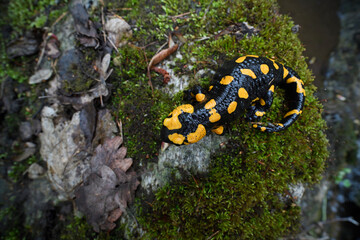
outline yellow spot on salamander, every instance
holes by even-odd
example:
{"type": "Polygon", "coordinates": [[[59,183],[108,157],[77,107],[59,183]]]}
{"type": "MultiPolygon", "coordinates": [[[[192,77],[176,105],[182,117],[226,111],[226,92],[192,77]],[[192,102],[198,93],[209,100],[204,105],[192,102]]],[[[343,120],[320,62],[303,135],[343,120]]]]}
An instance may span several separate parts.
{"type": "Polygon", "coordinates": [[[164,119],[163,125],[169,129],[170,130],[180,129],[182,126],[178,118],[179,115],[184,112],[190,113],[190,114],[194,112],[194,107],[190,104],[186,104],[184,105],[179,106],[172,111],[173,112],[168,115],[172,117],[168,117],[164,119]]]}
{"type": "Polygon", "coordinates": [[[283,68],[283,78],[284,78],[288,75],[288,71],[284,66],[283,68]]]}
{"type": "Polygon", "coordinates": [[[240,57],[236,60],[235,61],[235,62],[240,63],[242,63],[247,57],[251,57],[258,58],[258,56],[254,55],[248,55],[240,57]]]}
{"type": "Polygon", "coordinates": [[[273,64],[276,70],[280,69],[279,68],[279,67],[274,61],[273,64]]]}
{"type": "Polygon", "coordinates": [[[274,92],[274,85],[272,85],[269,89],[269,91],[274,92]]]}
{"type": "Polygon", "coordinates": [[[176,144],[180,145],[183,144],[183,143],[185,139],[186,138],[182,135],[177,133],[174,133],[168,136],[169,140],[176,144]]]}
{"type": "Polygon", "coordinates": [[[209,113],[210,113],[209,121],[213,123],[219,121],[221,119],[221,115],[218,113],[217,113],[215,108],[212,108],[209,113]]]}
{"type": "Polygon", "coordinates": [[[211,131],[219,135],[221,135],[223,133],[224,129],[224,127],[223,126],[219,126],[219,127],[212,129],[211,131]]]}
{"type": "Polygon", "coordinates": [[[168,118],[164,119],[163,125],[165,126],[170,130],[180,129],[182,126],[182,125],[179,120],[178,117],[171,117],[173,118],[168,118]]]}
{"type": "Polygon", "coordinates": [[[305,96],[306,96],[305,89],[303,87],[304,83],[303,81],[299,79],[294,76],[292,77],[288,79],[287,79],[286,83],[291,84],[289,83],[294,83],[294,81],[297,85],[297,93],[303,93],[304,95],[305,96]]]}
{"type": "Polygon", "coordinates": [[[262,73],[266,75],[269,71],[269,68],[267,64],[261,64],[260,68],[262,72],[262,73]]]}
{"type": "Polygon", "coordinates": [[[273,66],[274,66],[277,71],[279,68],[278,63],[277,65],[274,59],[269,59],[273,62],[273,66]]]}
{"type": "Polygon", "coordinates": [[[261,98],[260,101],[261,106],[264,106],[266,104],[265,100],[261,98]]]}
{"type": "Polygon", "coordinates": [[[256,79],[257,78],[255,74],[252,70],[248,69],[242,69],[240,70],[242,74],[247,75],[253,78],[254,79],[256,79]]]}
{"type": "Polygon", "coordinates": [[[258,101],[259,99],[259,97],[255,98],[253,101],[252,99],[252,103],[258,101]]]}
{"type": "Polygon", "coordinates": [[[257,128],[259,126],[256,124],[251,125],[254,127],[252,128],[257,128]]]}
{"type": "Polygon", "coordinates": [[[211,85],[208,90],[209,91],[211,91],[213,87],[212,85],[211,85]]]}
{"type": "Polygon", "coordinates": [[[228,85],[229,84],[233,81],[234,77],[230,76],[226,76],[222,78],[220,82],[220,83],[224,85],[228,85]]]}
{"type": "Polygon", "coordinates": [[[246,56],[243,56],[239,58],[234,62],[241,63],[246,59],[246,56]]]}
{"type": "Polygon", "coordinates": [[[261,111],[256,111],[255,114],[256,116],[261,117],[266,113],[261,111]]]}
{"type": "Polygon", "coordinates": [[[192,114],[194,111],[194,107],[190,104],[185,104],[180,106],[179,106],[173,111],[173,115],[174,115],[174,111],[180,112],[179,113],[179,114],[183,112],[186,112],[192,114]]]}
{"type": "Polygon", "coordinates": [[[262,132],[263,130],[263,133],[266,129],[266,127],[261,127],[262,128],[260,128],[262,132]]]}
{"type": "Polygon", "coordinates": [[[216,101],[213,99],[212,99],[206,103],[204,107],[207,109],[210,109],[215,107],[216,105],[216,101]]]}
{"type": "Polygon", "coordinates": [[[205,99],[205,95],[202,93],[198,93],[198,95],[197,93],[195,97],[198,102],[200,102],[204,100],[205,99]]]}
{"type": "Polygon", "coordinates": [[[237,106],[237,103],[238,102],[234,101],[230,103],[227,110],[229,114],[230,114],[235,111],[237,106]]]}
{"type": "Polygon", "coordinates": [[[295,109],[293,110],[292,110],[285,114],[284,117],[285,118],[294,114],[298,114],[297,115],[302,113],[303,112],[296,109],[295,109]]]}
{"type": "Polygon", "coordinates": [[[201,139],[206,135],[206,131],[205,127],[201,124],[199,124],[197,130],[195,132],[188,134],[187,139],[187,140],[189,143],[193,143],[197,142],[201,139]]]}
{"type": "Polygon", "coordinates": [[[245,88],[240,88],[238,91],[238,96],[241,98],[247,99],[249,97],[248,93],[245,88]]]}
{"type": "Polygon", "coordinates": [[[276,123],[276,125],[283,127],[285,126],[281,123],[276,123]]]}

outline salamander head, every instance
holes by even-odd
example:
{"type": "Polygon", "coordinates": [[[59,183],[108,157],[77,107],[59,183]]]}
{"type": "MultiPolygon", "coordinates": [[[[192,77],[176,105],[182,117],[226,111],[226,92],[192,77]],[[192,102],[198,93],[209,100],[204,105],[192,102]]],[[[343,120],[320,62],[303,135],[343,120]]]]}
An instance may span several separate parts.
{"type": "Polygon", "coordinates": [[[201,139],[206,135],[206,131],[205,127],[201,124],[197,124],[193,117],[194,117],[194,107],[190,104],[186,104],[178,107],[173,110],[163,122],[163,126],[161,132],[161,137],[162,141],[173,144],[180,145],[188,144],[197,142],[201,139]]]}

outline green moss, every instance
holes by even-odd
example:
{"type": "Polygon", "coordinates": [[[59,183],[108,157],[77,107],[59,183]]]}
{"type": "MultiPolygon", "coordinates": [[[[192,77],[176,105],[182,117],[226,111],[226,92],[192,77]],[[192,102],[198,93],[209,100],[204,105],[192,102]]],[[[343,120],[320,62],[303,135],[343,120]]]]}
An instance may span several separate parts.
{"type": "MultiPolygon", "coordinates": [[[[142,210],[140,220],[147,233],[145,239],[206,239],[212,237],[216,239],[274,239],[297,231],[300,209],[288,195],[289,185],[298,183],[311,184],[318,182],[324,167],[324,162],[328,155],[326,138],[324,134],[325,123],[321,118],[322,106],[313,94],[316,89],[311,83],[313,79],[302,54],[304,50],[296,34],[292,33],[291,28],[294,24],[289,17],[277,14],[276,2],[264,0],[224,1],[187,1],[180,3],[170,0],[162,0],[159,4],[147,5],[140,1],[132,1],[123,7],[132,7],[138,11],[151,11],[145,17],[134,10],[125,14],[124,19],[135,21],[138,28],[134,33],[134,40],[143,46],[153,41],[158,41],[159,45],[147,47],[145,52],[147,56],[152,56],[158,46],[165,42],[168,32],[178,27],[183,37],[188,40],[179,50],[183,58],[177,61],[179,65],[178,72],[195,57],[193,72],[206,68],[215,69],[213,59],[220,65],[224,60],[246,54],[253,54],[275,58],[296,70],[306,84],[307,98],[302,115],[296,123],[286,131],[273,134],[262,133],[251,128],[250,124],[241,119],[230,124],[231,133],[226,147],[213,156],[210,172],[207,176],[190,176],[179,182],[174,181],[158,191],[150,209],[142,210]],[[258,35],[237,40],[234,36],[225,35],[215,39],[213,34],[243,20],[259,30],[258,35]],[[190,11],[186,18],[171,18],[190,11]],[[206,40],[196,41],[207,36],[206,40]],[[288,196],[288,200],[280,200],[288,196]]],[[[160,140],[158,136],[162,120],[179,102],[181,94],[172,100],[157,91],[152,94],[147,84],[145,54],[140,50],[128,49],[121,53],[121,67],[118,73],[121,81],[118,91],[119,114],[124,124],[125,145],[129,147],[129,155],[138,160],[149,154],[155,159],[160,140]]],[[[278,91],[271,110],[263,121],[275,122],[281,118],[285,110],[282,91],[278,91]]],[[[161,78],[152,72],[153,84],[162,87],[161,78]]],[[[206,86],[210,79],[196,79],[192,80],[206,86]]]]}
{"type": "Polygon", "coordinates": [[[58,3],[54,0],[41,0],[37,1],[29,0],[11,0],[6,4],[2,5],[3,9],[1,11],[2,17],[0,20],[0,26],[10,26],[12,31],[10,39],[3,39],[3,35],[0,35],[0,82],[4,81],[5,77],[10,77],[20,83],[25,83],[29,78],[29,74],[33,71],[37,56],[33,56],[19,57],[15,59],[8,59],[6,52],[6,43],[8,43],[15,39],[23,37],[23,33],[26,31],[34,30],[34,28],[41,28],[50,26],[59,18],[61,14],[68,10],[67,5],[67,0],[63,0],[58,3]]]}
{"type": "Polygon", "coordinates": [[[40,28],[44,27],[47,23],[51,23],[59,17],[62,12],[66,11],[66,6],[67,0],[61,1],[58,3],[54,0],[41,0],[37,1],[29,0],[10,0],[8,6],[7,11],[9,22],[14,30],[18,33],[20,33],[27,29],[36,28],[40,28]],[[52,12],[49,14],[47,13],[52,12]]]}
{"type": "Polygon", "coordinates": [[[21,226],[21,222],[23,221],[23,215],[19,214],[19,210],[21,207],[15,202],[13,201],[13,197],[9,199],[8,207],[2,206],[1,205],[0,212],[1,230],[0,239],[3,240],[11,240],[26,239],[30,237],[27,233],[25,228],[21,226]]]}
{"type": "Polygon", "coordinates": [[[114,240],[123,239],[124,234],[125,230],[125,226],[118,223],[117,221],[118,226],[116,229],[112,230],[110,235],[108,232],[102,232],[98,233],[94,232],[91,226],[89,225],[84,217],[72,216],[68,216],[64,225],[58,233],[54,231],[53,235],[56,239],[67,240],[78,240],[82,239],[103,240],[114,240]]]}
{"type": "Polygon", "coordinates": [[[14,163],[10,168],[8,171],[8,175],[10,179],[14,182],[18,182],[20,179],[24,177],[25,170],[26,171],[29,167],[30,165],[36,162],[38,162],[38,159],[34,155],[25,160],[20,162],[14,162],[14,163]]]}
{"type": "MultiPolygon", "coordinates": [[[[150,159],[156,159],[161,142],[159,134],[161,126],[162,117],[167,114],[175,105],[168,97],[157,90],[151,91],[146,74],[146,62],[144,54],[141,50],[134,48],[124,48],[115,57],[117,66],[114,67],[117,80],[115,84],[117,91],[113,97],[113,103],[115,108],[117,108],[117,118],[122,121],[125,145],[128,149],[128,155],[134,158],[138,161],[147,161],[150,159]]],[[[157,80],[153,78],[153,83],[157,84],[157,80]]]]}
{"type": "Polygon", "coordinates": [[[99,74],[93,67],[93,63],[97,56],[97,51],[91,48],[80,48],[77,54],[78,60],[72,62],[69,66],[65,65],[65,69],[62,69],[62,77],[65,79],[62,79],[61,89],[65,92],[69,94],[77,93],[81,93],[89,90],[91,86],[95,85],[99,79],[99,74]]]}
{"type": "Polygon", "coordinates": [[[59,234],[59,239],[68,240],[89,239],[100,239],[97,235],[92,229],[90,225],[86,222],[85,218],[82,218],[74,216],[76,217],[72,217],[62,229],[60,233],[59,234]]]}

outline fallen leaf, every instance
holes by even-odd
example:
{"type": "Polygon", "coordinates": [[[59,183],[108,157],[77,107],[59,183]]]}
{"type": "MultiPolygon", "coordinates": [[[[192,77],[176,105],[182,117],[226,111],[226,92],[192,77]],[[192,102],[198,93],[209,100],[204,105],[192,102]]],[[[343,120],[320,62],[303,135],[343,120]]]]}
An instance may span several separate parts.
{"type": "Polygon", "coordinates": [[[237,41],[240,41],[244,36],[250,37],[258,34],[259,30],[254,27],[250,25],[246,22],[240,22],[242,23],[238,23],[231,25],[214,36],[215,40],[224,35],[234,35],[237,41]]]}
{"type": "Polygon", "coordinates": [[[89,19],[89,15],[81,1],[74,1],[74,2],[70,7],[70,12],[74,20],[75,24],[75,28],[78,34],[77,38],[80,42],[80,43],[86,47],[97,47],[99,44],[99,37],[97,33],[97,28],[96,28],[94,23],[89,19]]]}
{"type": "Polygon", "coordinates": [[[126,148],[122,146],[122,138],[117,136],[107,140],[102,145],[98,145],[90,162],[91,166],[91,172],[85,180],[83,185],[77,188],[75,192],[76,197],[75,201],[78,208],[87,217],[87,221],[92,225],[95,231],[105,230],[107,231],[112,230],[116,226],[114,222],[122,215],[126,208],[128,203],[133,201],[135,191],[139,183],[135,172],[127,172],[132,164],[132,158],[125,158],[126,154],[126,148]]]}
{"type": "Polygon", "coordinates": [[[41,69],[37,71],[29,78],[29,84],[34,84],[39,83],[43,81],[47,80],[52,76],[53,70],[51,69],[41,69]]]}
{"type": "Polygon", "coordinates": [[[54,59],[59,57],[61,55],[61,51],[59,50],[60,44],[59,40],[57,38],[54,34],[52,34],[46,44],[45,49],[45,54],[50,57],[54,59]]]}
{"type": "Polygon", "coordinates": [[[107,21],[105,25],[105,29],[108,34],[108,37],[116,47],[120,47],[126,44],[126,39],[131,37],[132,35],[132,31],[130,26],[125,20],[120,17],[115,15],[116,16],[110,16],[108,21],[107,21]]]}
{"type": "Polygon", "coordinates": [[[169,56],[178,49],[178,44],[176,44],[171,47],[160,51],[160,52],[153,56],[148,66],[148,69],[150,69],[157,64],[162,61],[169,56]]]}
{"type": "MultiPolygon", "coordinates": [[[[171,35],[169,35],[168,46],[170,46],[166,49],[162,50],[152,57],[152,58],[149,63],[147,68],[149,80],[148,82],[152,90],[153,90],[153,86],[151,81],[150,70],[152,70],[156,64],[157,64],[162,61],[169,56],[178,49],[178,44],[175,44],[172,39],[171,35]]],[[[170,79],[170,76],[168,80],[163,79],[165,80],[163,81],[167,83],[170,79]]]]}

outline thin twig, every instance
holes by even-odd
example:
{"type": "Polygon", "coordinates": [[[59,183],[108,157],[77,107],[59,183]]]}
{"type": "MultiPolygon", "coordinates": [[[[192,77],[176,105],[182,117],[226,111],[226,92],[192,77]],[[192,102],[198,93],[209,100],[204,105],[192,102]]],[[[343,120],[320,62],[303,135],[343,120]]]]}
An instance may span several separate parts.
{"type": "Polygon", "coordinates": [[[185,12],[187,13],[183,13],[175,16],[170,16],[170,18],[174,21],[178,18],[180,18],[187,15],[191,14],[191,12],[185,12]]]}
{"type": "Polygon", "coordinates": [[[52,29],[56,24],[60,21],[67,15],[68,11],[64,12],[61,16],[60,14],[60,18],[59,16],[51,26],[50,28],[52,29]]]}
{"type": "Polygon", "coordinates": [[[155,42],[152,42],[144,46],[140,47],[134,46],[141,49],[144,49],[150,46],[158,43],[158,41],[153,41],[155,42]]]}
{"type": "Polygon", "coordinates": [[[336,222],[349,222],[357,226],[359,226],[359,222],[357,222],[354,218],[350,216],[351,217],[338,218],[334,218],[336,219],[329,220],[322,222],[318,223],[320,224],[324,224],[322,225],[329,224],[336,222]]]}
{"type": "Polygon", "coordinates": [[[213,237],[217,235],[220,231],[219,229],[218,231],[217,231],[214,233],[208,238],[206,239],[209,240],[213,238],[213,237]]]}
{"type": "Polygon", "coordinates": [[[116,122],[118,126],[120,133],[120,137],[123,138],[123,135],[122,122],[119,118],[116,122]]]}
{"type": "Polygon", "coordinates": [[[168,46],[168,41],[163,44],[163,45],[159,47],[156,53],[159,53],[167,44],[168,46]]]}
{"type": "Polygon", "coordinates": [[[57,96],[39,96],[38,99],[42,99],[53,98],[57,98],[57,96]]]}
{"type": "Polygon", "coordinates": [[[110,38],[108,36],[107,39],[110,43],[117,53],[119,53],[118,49],[117,48],[110,38]]]}
{"type": "MultiPolygon", "coordinates": [[[[35,72],[39,67],[40,65],[44,56],[47,43],[51,35],[49,33],[49,29],[46,29],[44,36],[46,36],[43,41],[42,44],[43,47],[42,48],[40,54],[40,56],[35,67],[35,72]]],[[[53,29],[54,26],[66,16],[68,12],[64,12],[61,16],[57,18],[53,24],[51,25],[50,30],[53,29]]]]}
{"type": "Polygon", "coordinates": [[[42,47],[43,46],[40,53],[40,56],[38,60],[34,70],[37,71],[37,70],[40,65],[40,63],[41,63],[44,56],[47,43],[47,42],[49,38],[48,30],[46,30],[44,34],[45,37],[42,43],[42,47]]]}
{"type": "Polygon", "coordinates": [[[133,9],[131,8],[116,8],[113,10],[120,10],[118,11],[123,10],[130,11],[133,9]]]}
{"type": "MultiPolygon", "coordinates": [[[[101,16],[102,26],[105,27],[105,21],[104,14],[103,5],[101,8],[101,16]]],[[[106,44],[106,35],[105,31],[102,31],[103,36],[105,44],[106,44]]]]}
{"type": "Polygon", "coordinates": [[[303,232],[306,233],[308,232],[317,226],[321,227],[321,229],[324,225],[331,224],[337,222],[349,222],[357,226],[359,226],[359,222],[357,222],[354,218],[350,216],[351,217],[337,218],[333,219],[324,221],[322,221],[312,224],[309,226],[305,228],[303,232]]]}

